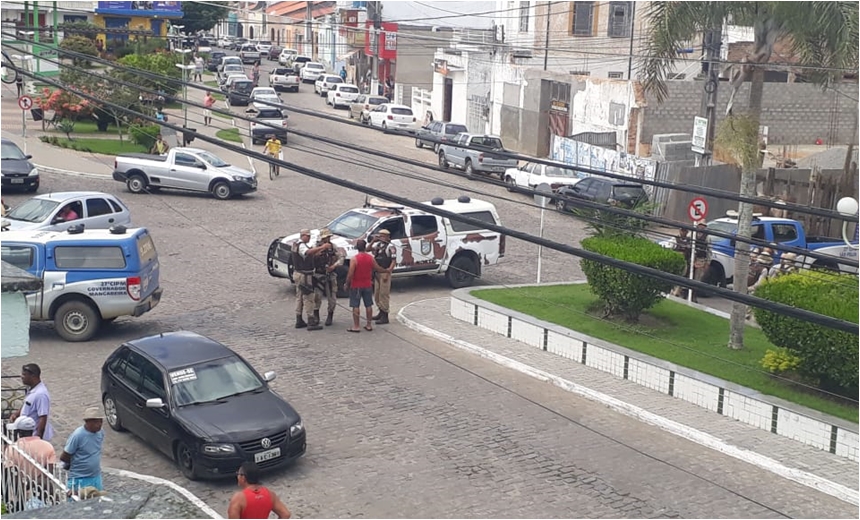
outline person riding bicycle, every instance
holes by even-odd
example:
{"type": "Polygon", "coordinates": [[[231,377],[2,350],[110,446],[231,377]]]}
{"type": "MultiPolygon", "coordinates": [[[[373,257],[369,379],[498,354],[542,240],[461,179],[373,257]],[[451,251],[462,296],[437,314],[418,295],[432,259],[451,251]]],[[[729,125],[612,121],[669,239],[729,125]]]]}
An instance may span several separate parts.
{"type": "MultiPolygon", "coordinates": [[[[265,153],[275,159],[279,159],[282,145],[279,139],[273,134],[269,134],[268,139],[265,146],[264,153],[265,153]]],[[[279,174],[279,165],[275,164],[274,165],[270,164],[270,168],[273,167],[276,174],[279,174]]]]}

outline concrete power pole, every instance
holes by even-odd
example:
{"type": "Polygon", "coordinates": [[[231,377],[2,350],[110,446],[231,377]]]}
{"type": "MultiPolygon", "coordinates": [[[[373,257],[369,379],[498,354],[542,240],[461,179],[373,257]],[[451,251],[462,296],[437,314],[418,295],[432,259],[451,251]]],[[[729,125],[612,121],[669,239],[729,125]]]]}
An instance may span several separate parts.
{"type": "Polygon", "coordinates": [[[310,45],[310,54],[311,58],[316,59],[316,54],[313,33],[313,2],[309,1],[306,4],[306,45],[310,45]]]}
{"type": "Polygon", "coordinates": [[[370,1],[368,4],[369,14],[373,22],[373,29],[371,37],[375,39],[376,45],[370,47],[376,51],[372,57],[371,66],[372,80],[370,83],[371,93],[375,95],[379,93],[379,79],[378,75],[379,55],[380,50],[379,45],[379,32],[381,29],[381,7],[379,1],[370,1]]]}
{"type": "Polygon", "coordinates": [[[704,45],[706,51],[707,77],[704,85],[701,112],[708,121],[707,130],[707,137],[705,147],[705,153],[701,155],[698,165],[706,166],[711,164],[713,149],[713,143],[715,136],[717,91],[719,83],[720,55],[722,27],[705,32],[704,45]]]}

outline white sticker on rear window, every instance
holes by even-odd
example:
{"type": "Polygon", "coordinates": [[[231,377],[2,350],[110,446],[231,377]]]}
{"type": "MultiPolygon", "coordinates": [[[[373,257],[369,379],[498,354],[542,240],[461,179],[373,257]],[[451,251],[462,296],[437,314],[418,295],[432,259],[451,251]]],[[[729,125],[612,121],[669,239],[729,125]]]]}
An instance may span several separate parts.
{"type": "Polygon", "coordinates": [[[190,381],[197,380],[196,374],[193,368],[188,368],[180,370],[169,373],[171,384],[175,384],[190,381]]]}

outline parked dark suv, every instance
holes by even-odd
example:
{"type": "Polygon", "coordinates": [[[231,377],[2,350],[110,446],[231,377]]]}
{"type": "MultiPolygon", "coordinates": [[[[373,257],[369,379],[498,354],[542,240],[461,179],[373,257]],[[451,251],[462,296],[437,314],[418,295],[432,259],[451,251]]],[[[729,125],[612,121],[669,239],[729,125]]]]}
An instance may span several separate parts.
{"type": "Polygon", "coordinates": [[[442,122],[436,121],[419,129],[416,135],[415,144],[416,148],[422,148],[426,146],[432,147],[437,154],[440,143],[434,141],[440,141],[444,142],[453,141],[455,135],[459,133],[468,133],[468,129],[465,125],[448,122],[442,122]]]}
{"type": "Polygon", "coordinates": [[[221,59],[227,54],[222,51],[212,51],[208,60],[206,68],[212,72],[217,72],[218,68],[221,63],[221,59]]]}
{"type": "MultiPolygon", "coordinates": [[[[640,184],[627,183],[611,179],[596,177],[587,177],[574,185],[561,187],[556,193],[567,198],[584,200],[597,203],[620,206],[626,208],[631,208],[643,202],[647,202],[648,198],[647,194],[640,184]]],[[[570,201],[560,198],[555,201],[558,211],[568,211],[574,209],[574,205],[570,201]]]]}
{"type": "Polygon", "coordinates": [[[247,106],[250,102],[250,95],[254,87],[253,82],[248,80],[241,80],[237,81],[234,81],[230,86],[227,93],[228,101],[231,106],[247,106]]]}

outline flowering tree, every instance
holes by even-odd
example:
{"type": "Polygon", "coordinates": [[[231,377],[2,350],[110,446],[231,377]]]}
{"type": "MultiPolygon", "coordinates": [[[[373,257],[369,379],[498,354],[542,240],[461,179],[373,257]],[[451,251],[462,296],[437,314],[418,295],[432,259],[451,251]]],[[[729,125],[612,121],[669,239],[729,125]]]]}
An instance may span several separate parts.
{"type": "Polygon", "coordinates": [[[44,87],[42,95],[36,99],[36,105],[44,111],[53,111],[58,119],[70,122],[63,125],[62,130],[66,133],[67,137],[71,140],[70,134],[73,130],[75,121],[82,116],[89,116],[92,112],[92,108],[89,102],[69,92],[59,89],[53,91],[44,87]]]}

